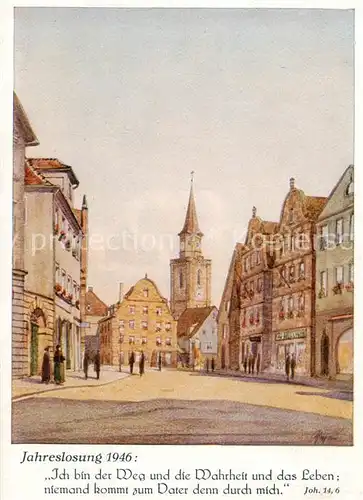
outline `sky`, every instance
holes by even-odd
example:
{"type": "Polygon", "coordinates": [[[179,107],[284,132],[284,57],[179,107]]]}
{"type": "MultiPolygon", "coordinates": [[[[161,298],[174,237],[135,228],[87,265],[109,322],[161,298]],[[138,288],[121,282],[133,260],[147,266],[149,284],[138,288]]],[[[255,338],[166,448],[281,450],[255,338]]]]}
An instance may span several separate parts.
{"type": "Polygon", "coordinates": [[[235,242],[244,240],[253,205],[262,219],[279,221],[282,203],[288,191],[290,177],[296,178],[296,186],[310,196],[328,196],[346,167],[353,162],[354,88],[354,20],[352,10],[269,9],[189,9],[15,8],[15,88],[40,142],[38,147],[28,149],[28,156],[56,157],[73,168],[80,182],[75,198],[79,207],[83,194],[87,195],[90,223],[89,284],[106,304],[118,301],[118,282],[124,282],[126,290],[147,273],[157,284],[164,296],[170,298],[169,260],[178,254],[178,232],[182,229],[190,188],[190,172],[194,171],[194,188],[200,228],[204,232],[203,254],[212,260],[212,299],[218,307],[235,242]]]}

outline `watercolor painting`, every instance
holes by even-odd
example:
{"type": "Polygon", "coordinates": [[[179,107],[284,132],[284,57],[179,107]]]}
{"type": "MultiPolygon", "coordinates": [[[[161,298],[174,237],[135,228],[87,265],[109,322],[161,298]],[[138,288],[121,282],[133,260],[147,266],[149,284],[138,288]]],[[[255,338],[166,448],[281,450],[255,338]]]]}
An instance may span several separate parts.
{"type": "Polygon", "coordinates": [[[353,445],[354,164],[354,12],[350,10],[293,9],[77,8],[15,8],[14,45],[12,364],[12,443],[101,444],[353,445]]]}

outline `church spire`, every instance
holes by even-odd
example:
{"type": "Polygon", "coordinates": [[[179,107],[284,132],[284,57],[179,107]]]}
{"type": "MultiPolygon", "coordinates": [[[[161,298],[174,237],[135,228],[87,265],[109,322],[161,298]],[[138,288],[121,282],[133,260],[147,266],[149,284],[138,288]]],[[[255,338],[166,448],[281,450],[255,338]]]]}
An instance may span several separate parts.
{"type": "Polygon", "coordinates": [[[189,199],[187,211],[185,220],[183,228],[179,235],[180,236],[184,234],[196,234],[203,237],[203,233],[200,231],[198,222],[196,209],[194,197],[193,182],[194,184],[194,170],[191,173],[191,183],[189,199]]]}

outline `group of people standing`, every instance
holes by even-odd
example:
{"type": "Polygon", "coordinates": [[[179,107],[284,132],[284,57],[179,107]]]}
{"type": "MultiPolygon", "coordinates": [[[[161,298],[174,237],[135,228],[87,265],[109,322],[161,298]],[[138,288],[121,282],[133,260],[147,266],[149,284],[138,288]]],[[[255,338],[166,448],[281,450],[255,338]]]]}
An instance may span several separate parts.
{"type": "MultiPolygon", "coordinates": [[[[83,368],[86,381],[88,378],[88,372],[89,366],[92,362],[90,354],[86,349],[83,362],[83,368]]],[[[100,354],[99,350],[98,350],[95,355],[93,360],[94,364],[94,369],[96,373],[96,377],[98,381],[100,377],[100,369],[101,365],[100,358],[100,354]]]]}
{"type": "MultiPolygon", "coordinates": [[[[65,380],[65,369],[64,364],[65,358],[63,355],[60,345],[57,344],[53,359],[54,365],[54,382],[57,384],[63,384],[65,380]]],[[[51,368],[50,347],[46,347],[44,351],[42,367],[41,381],[46,384],[50,383],[51,379],[51,368]]]]}
{"type": "MultiPolygon", "coordinates": [[[[139,359],[139,370],[140,378],[145,372],[145,355],[143,351],[141,351],[139,359]]],[[[131,376],[133,374],[134,366],[136,360],[135,353],[132,351],[129,356],[129,366],[131,376]]]]}
{"type": "MultiPolygon", "coordinates": [[[[53,372],[54,374],[54,380],[55,384],[63,384],[65,381],[65,368],[64,363],[65,359],[60,345],[57,345],[53,356],[54,368],[53,372]]],[[[42,383],[46,383],[47,384],[51,382],[51,366],[50,347],[46,347],[44,351],[42,366],[41,379],[42,383]]],[[[83,364],[83,368],[86,381],[88,378],[88,369],[91,362],[90,356],[88,351],[86,351],[84,357],[83,364]]],[[[98,350],[93,360],[94,362],[94,367],[96,374],[96,378],[99,379],[100,377],[100,353],[98,350]]]]}
{"type": "Polygon", "coordinates": [[[215,361],[213,357],[210,361],[209,358],[206,358],[205,365],[206,372],[208,373],[211,367],[211,371],[214,372],[215,368],[215,361]]]}
{"type": "Polygon", "coordinates": [[[258,375],[260,372],[261,356],[259,352],[256,357],[252,352],[248,354],[247,353],[243,361],[244,373],[252,374],[252,375],[256,372],[258,375]]]}

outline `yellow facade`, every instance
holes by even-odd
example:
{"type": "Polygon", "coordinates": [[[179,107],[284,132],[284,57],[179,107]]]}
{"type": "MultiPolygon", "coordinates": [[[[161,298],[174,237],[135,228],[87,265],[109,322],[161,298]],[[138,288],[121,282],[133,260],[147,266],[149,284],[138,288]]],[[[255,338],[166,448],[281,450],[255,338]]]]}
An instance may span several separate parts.
{"type": "Polygon", "coordinates": [[[177,360],[177,349],[176,322],[172,316],[166,299],[162,297],[155,283],[146,277],[137,282],[124,297],[121,303],[117,305],[113,317],[103,321],[105,328],[111,330],[108,336],[107,348],[102,338],[106,339],[106,335],[101,336],[101,357],[103,350],[106,358],[110,359],[112,365],[121,364],[123,366],[128,365],[130,353],[134,352],[136,363],[142,350],[145,356],[146,366],[157,366],[159,357],[161,356],[163,366],[176,366],[177,360]],[[111,325],[106,327],[106,322],[111,325]]]}

